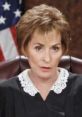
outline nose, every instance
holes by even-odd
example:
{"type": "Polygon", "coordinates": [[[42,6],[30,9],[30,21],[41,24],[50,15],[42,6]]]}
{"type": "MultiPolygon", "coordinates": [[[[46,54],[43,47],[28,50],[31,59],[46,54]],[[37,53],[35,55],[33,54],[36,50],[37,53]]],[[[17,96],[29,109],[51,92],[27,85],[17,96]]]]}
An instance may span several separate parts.
{"type": "Polygon", "coordinates": [[[49,63],[51,59],[51,58],[49,50],[45,50],[44,52],[43,59],[45,62],[49,63]]]}

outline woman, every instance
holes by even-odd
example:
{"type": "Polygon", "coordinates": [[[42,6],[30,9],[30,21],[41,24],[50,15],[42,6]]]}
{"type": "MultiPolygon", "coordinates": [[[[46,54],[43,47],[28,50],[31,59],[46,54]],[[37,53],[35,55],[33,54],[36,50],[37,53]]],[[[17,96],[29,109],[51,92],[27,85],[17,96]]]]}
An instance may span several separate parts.
{"type": "Polygon", "coordinates": [[[62,13],[57,9],[53,7],[46,5],[42,4],[42,5],[34,7],[26,12],[22,17],[19,22],[17,26],[18,46],[20,53],[27,57],[29,62],[30,68],[25,70],[17,76],[16,77],[9,80],[0,85],[0,117],[82,117],[82,79],[80,75],[73,74],[68,72],[67,70],[63,68],[59,68],[58,65],[62,56],[67,51],[70,38],[70,33],[69,24],[66,20],[62,13]]]}

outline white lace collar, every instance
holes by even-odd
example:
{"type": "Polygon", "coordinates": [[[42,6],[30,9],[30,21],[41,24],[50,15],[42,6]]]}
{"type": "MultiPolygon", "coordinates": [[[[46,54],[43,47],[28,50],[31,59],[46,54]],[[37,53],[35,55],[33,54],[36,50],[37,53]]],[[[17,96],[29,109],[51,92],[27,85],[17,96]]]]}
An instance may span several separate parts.
{"type": "MultiPolygon", "coordinates": [[[[31,96],[35,96],[35,94],[39,92],[37,88],[36,88],[32,82],[29,77],[28,72],[29,69],[24,70],[22,73],[21,72],[18,76],[18,78],[20,82],[21,86],[22,87],[23,87],[24,92],[25,92],[31,95],[31,96]]],[[[51,89],[52,90],[57,94],[60,94],[63,90],[64,89],[65,89],[67,85],[66,82],[67,84],[69,74],[67,70],[63,68],[59,68],[60,72],[59,76],[55,83],[54,84],[51,89]]]]}

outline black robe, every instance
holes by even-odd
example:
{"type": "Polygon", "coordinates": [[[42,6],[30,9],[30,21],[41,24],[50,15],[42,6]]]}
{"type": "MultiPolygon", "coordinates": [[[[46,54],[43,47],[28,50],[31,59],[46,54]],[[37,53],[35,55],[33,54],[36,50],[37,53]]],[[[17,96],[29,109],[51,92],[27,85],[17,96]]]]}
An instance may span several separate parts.
{"type": "Polygon", "coordinates": [[[0,117],[82,117],[82,75],[78,75],[70,73],[69,78],[67,83],[67,87],[59,94],[57,94],[53,91],[50,91],[45,101],[44,101],[39,93],[38,93],[34,96],[29,95],[29,94],[24,92],[23,89],[20,84],[18,77],[15,77],[3,82],[3,83],[0,84],[0,117]]]}

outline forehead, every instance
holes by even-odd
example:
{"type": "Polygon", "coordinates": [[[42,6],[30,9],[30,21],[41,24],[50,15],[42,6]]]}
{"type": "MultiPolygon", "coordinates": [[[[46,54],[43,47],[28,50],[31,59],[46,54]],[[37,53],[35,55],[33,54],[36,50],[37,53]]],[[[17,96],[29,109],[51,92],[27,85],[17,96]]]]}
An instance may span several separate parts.
{"type": "Polygon", "coordinates": [[[59,31],[54,29],[53,30],[46,32],[42,32],[42,34],[39,30],[35,30],[31,38],[31,41],[30,42],[35,44],[38,43],[42,43],[45,44],[43,43],[47,44],[51,44],[55,43],[53,44],[57,43],[61,43],[61,35],[59,31]]]}

